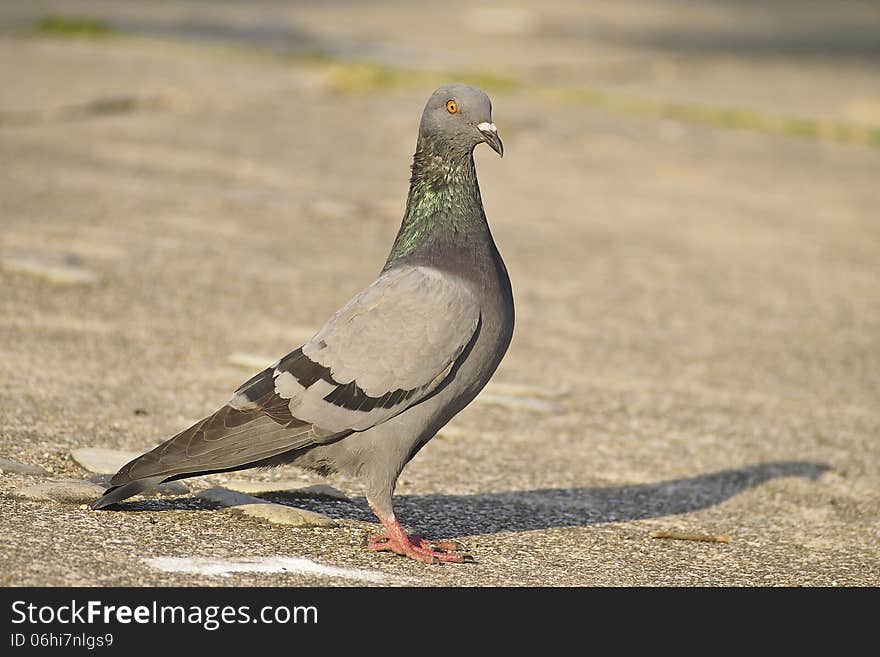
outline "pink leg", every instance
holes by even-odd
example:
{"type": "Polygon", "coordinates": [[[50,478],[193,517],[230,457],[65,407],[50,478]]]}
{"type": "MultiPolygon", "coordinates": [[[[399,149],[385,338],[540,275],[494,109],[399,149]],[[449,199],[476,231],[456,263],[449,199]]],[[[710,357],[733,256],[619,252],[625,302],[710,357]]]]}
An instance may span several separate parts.
{"type": "Polygon", "coordinates": [[[380,518],[385,529],[384,533],[371,537],[368,542],[368,549],[376,551],[391,551],[426,563],[435,564],[443,562],[453,562],[458,563],[473,562],[473,558],[462,551],[463,546],[453,541],[431,541],[417,535],[409,536],[393,515],[391,519],[380,518]]]}

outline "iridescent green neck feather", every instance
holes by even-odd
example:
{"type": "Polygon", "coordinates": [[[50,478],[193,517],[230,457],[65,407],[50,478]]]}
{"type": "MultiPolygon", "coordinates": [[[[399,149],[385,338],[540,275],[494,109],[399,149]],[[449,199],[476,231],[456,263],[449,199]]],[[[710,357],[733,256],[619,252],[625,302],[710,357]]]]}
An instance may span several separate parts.
{"type": "Polygon", "coordinates": [[[400,259],[414,257],[434,251],[440,246],[464,246],[489,235],[481,199],[471,148],[467,149],[450,148],[448,143],[423,137],[419,141],[413,160],[411,180],[405,215],[385,267],[400,259]]]}

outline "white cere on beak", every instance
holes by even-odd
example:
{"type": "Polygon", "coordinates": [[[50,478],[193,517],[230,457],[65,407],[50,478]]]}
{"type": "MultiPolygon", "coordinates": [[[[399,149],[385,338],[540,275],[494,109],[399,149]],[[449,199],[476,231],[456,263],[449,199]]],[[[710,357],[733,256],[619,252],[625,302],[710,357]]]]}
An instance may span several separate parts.
{"type": "Polygon", "coordinates": [[[497,133],[497,129],[494,123],[482,122],[477,125],[477,127],[480,131],[485,132],[497,133]]]}

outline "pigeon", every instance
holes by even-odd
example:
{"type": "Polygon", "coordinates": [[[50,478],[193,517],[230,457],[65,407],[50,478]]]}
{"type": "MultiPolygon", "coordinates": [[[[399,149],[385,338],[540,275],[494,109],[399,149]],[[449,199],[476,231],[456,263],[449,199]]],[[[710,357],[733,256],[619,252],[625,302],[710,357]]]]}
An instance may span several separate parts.
{"type": "Polygon", "coordinates": [[[391,498],[402,469],[449,420],[467,406],[488,382],[508,349],[514,326],[514,306],[510,280],[487,223],[473,159],[474,148],[484,142],[502,157],[504,147],[492,119],[492,103],[484,91],[464,83],[444,85],[431,94],[421,118],[404,216],[389,255],[377,279],[340,308],[311,339],[241,385],[222,408],[122,467],[112,478],[108,490],[90,506],[101,510],[164,482],[200,475],[291,464],[326,475],[343,472],[363,482],[366,499],[385,530],[367,541],[369,550],[394,552],[427,563],[473,561],[458,541],[431,540],[407,533],[395,515],[391,498]]]}

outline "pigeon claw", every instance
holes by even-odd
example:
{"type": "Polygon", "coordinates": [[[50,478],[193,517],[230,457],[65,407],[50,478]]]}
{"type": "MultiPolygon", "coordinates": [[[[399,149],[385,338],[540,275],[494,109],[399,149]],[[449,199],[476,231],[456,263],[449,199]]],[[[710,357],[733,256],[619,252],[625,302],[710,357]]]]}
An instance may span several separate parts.
{"type": "Polygon", "coordinates": [[[431,549],[435,551],[456,552],[464,553],[469,550],[464,543],[454,540],[432,540],[426,539],[420,535],[416,534],[412,534],[408,536],[412,543],[422,548],[431,549]]]}
{"type": "Polygon", "coordinates": [[[367,548],[374,551],[390,551],[396,554],[408,557],[424,563],[437,565],[444,562],[457,563],[475,563],[474,558],[466,552],[464,546],[459,542],[446,540],[434,541],[415,535],[410,536],[406,534],[400,525],[395,522],[396,527],[392,526],[384,533],[368,538],[367,548]]]}

